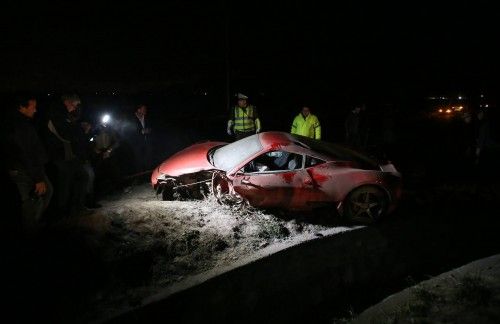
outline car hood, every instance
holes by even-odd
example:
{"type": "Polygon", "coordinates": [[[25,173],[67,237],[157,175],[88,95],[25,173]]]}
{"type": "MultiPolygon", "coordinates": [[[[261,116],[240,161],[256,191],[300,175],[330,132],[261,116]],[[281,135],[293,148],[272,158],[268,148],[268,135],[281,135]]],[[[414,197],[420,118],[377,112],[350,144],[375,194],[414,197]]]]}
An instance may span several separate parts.
{"type": "Polygon", "coordinates": [[[180,176],[186,174],[193,173],[205,170],[208,170],[216,168],[208,161],[208,152],[211,148],[228,144],[224,142],[203,142],[188,147],[183,150],[178,152],[160,164],[158,168],[154,171],[159,175],[163,174],[174,177],[180,176]]]}

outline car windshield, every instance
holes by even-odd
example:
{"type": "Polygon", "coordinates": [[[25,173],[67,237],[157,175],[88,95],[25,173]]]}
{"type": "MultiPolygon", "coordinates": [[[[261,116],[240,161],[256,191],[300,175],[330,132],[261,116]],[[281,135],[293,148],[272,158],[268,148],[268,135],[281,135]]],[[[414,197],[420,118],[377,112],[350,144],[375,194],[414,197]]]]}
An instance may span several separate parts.
{"type": "Polygon", "coordinates": [[[217,168],[226,172],[230,171],[242,162],[246,160],[257,153],[262,150],[262,146],[258,134],[257,134],[242,139],[219,148],[214,151],[213,156],[213,165],[217,168]]]}

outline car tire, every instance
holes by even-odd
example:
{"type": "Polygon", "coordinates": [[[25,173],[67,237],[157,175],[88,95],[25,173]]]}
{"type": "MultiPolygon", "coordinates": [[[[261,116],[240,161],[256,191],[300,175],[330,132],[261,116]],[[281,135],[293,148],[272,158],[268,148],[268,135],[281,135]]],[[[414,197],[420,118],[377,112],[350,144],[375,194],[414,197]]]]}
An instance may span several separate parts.
{"type": "Polygon", "coordinates": [[[388,198],[386,193],[381,188],[374,186],[362,186],[351,191],[343,203],[343,216],[348,222],[358,224],[372,224],[378,221],[386,214],[388,207],[388,198]]]}
{"type": "Polygon", "coordinates": [[[175,200],[173,187],[173,183],[169,182],[168,182],[164,184],[163,183],[161,192],[162,196],[162,200],[165,201],[170,201],[175,200]]]}

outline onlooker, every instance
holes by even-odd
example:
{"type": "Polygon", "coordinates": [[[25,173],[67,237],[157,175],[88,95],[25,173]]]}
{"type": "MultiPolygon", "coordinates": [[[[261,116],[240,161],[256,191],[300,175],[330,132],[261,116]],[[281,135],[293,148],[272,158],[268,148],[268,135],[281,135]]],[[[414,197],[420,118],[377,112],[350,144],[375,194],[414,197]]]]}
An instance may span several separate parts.
{"type": "Polygon", "coordinates": [[[464,160],[466,166],[470,168],[472,165],[474,160],[473,157],[475,153],[476,140],[475,135],[475,126],[470,112],[465,112],[462,116],[463,123],[458,132],[459,137],[460,141],[459,145],[460,149],[459,153],[464,160]]]}
{"type": "Polygon", "coordinates": [[[128,135],[135,158],[135,172],[140,173],[148,170],[151,166],[151,154],[152,150],[151,143],[151,129],[147,115],[148,110],[146,105],[141,103],[142,104],[137,105],[134,114],[132,124],[132,131],[128,135]]]}
{"type": "Polygon", "coordinates": [[[82,155],[83,168],[87,174],[88,180],[86,189],[85,204],[87,208],[93,209],[103,207],[97,203],[95,192],[95,185],[96,175],[94,159],[93,140],[93,127],[91,123],[87,120],[82,120],[80,123],[83,132],[84,144],[86,148],[82,155]]]}
{"type": "Polygon", "coordinates": [[[310,107],[304,106],[301,112],[294,118],[291,129],[291,133],[309,137],[314,139],[321,140],[321,127],[318,118],[310,112],[310,107]]]}
{"type": "Polygon", "coordinates": [[[491,147],[493,143],[490,132],[490,125],[489,120],[487,117],[487,113],[483,110],[479,110],[476,115],[477,117],[477,122],[476,145],[475,153],[476,159],[476,164],[482,164],[483,166],[487,166],[489,152],[488,151],[491,147]]]}
{"type": "Polygon", "coordinates": [[[84,166],[85,157],[85,153],[87,149],[85,138],[79,122],[81,112],[79,107],[80,103],[80,98],[74,94],[66,94],[61,97],[61,101],[54,106],[49,113],[48,118],[48,135],[47,139],[49,152],[53,163],[56,169],[56,186],[57,206],[62,216],[66,215],[75,216],[82,214],[88,214],[90,211],[84,206],[89,178],[84,166]]]}
{"type": "Polygon", "coordinates": [[[228,135],[234,135],[235,139],[238,140],[243,138],[261,132],[261,124],[256,107],[252,105],[248,104],[248,96],[238,92],[237,96],[237,105],[232,108],[230,112],[230,116],[227,125],[227,131],[228,135]]]}
{"type": "Polygon", "coordinates": [[[356,106],[350,112],[346,118],[344,123],[345,129],[345,138],[347,143],[354,146],[360,146],[360,135],[359,131],[361,106],[356,106]]]}
{"type": "Polygon", "coordinates": [[[16,111],[12,117],[11,121],[8,125],[6,144],[4,153],[6,157],[8,171],[12,180],[16,185],[20,195],[22,203],[23,228],[28,235],[37,230],[43,212],[48,206],[52,196],[53,191],[51,183],[45,173],[45,169],[44,165],[49,161],[45,150],[33,124],[32,121],[36,112],[37,102],[34,96],[20,96],[16,101],[16,111]]]}
{"type": "Polygon", "coordinates": [[[92,155],[92,161],[95,168],[96,176],[96,186],[97,194],[102,194],[110,191],[117,185],[120,180],[122,170],[121,165],[122,161],[117,160],[116,152],[120,146],[120,141],[118,133],[114,128],[112,124],[114,123],[109,115],[105,115],[96,127],[94,127],[90,138],[90,144],[92,155]]]}

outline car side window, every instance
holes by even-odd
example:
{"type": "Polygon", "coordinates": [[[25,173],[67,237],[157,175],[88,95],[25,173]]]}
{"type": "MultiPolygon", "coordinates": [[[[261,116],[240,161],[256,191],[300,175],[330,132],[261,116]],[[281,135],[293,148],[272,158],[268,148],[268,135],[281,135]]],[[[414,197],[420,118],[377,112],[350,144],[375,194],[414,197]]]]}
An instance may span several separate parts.
{"type": "Polygon", "coordinates": [[[286,171],[300,169],[302,168],[302,163],[303,159],[302,155],[289,152],[285,151],[272,151],[263,154],[259,156],[247,164],[244,168],[244,173],[255,173],[277,171],[286,171]]]}
{"type": "Polygon", "coordinates": [[[322,160],[321,159],[312,157],[310,156],[306,156],[305,163],[305,168],[306,168],[317,165],[324,163],[326,162],[322,160]]]}

